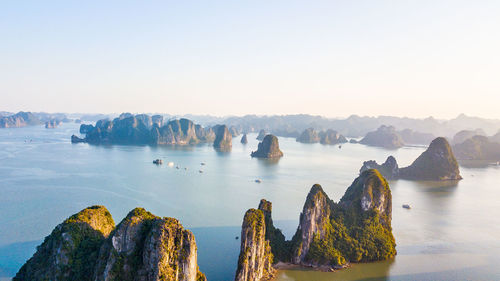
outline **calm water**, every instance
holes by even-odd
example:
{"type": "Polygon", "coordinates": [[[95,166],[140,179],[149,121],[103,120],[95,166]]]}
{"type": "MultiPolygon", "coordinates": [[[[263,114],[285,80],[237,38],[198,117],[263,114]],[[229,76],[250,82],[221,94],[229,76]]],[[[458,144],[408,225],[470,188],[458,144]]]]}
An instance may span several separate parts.
{"type": "MultiPolygon", "coordinates": [[[[72,214],[90,205],[103,204],[109,209],[117,223],[134,207],[141,206],[157,215],[175,217],[195,233],[198,246],[199,264],[210,280],[233,280],[239,249],[238,235],[245,210],[257,206],[261,197],[273,201],[273,217],[289,238],[294,233],[307,192],[314,183],[320,183],[331,198],[337,202],[356,176],[363,161],[371,158],[383,162],[388,155],[394,155],[403,166],[411,163],[425,148],[413,147],[391,151],[354,144],[346,144],[342,147],[305,144],[296,143],[294,139],[280,138],[280,144],[285,156],[277,162],[253,159],[248,154],[258,146],[254,135],[249,135],[248,145],[239,144],[239,137],[234,139],[232,153],[218,153],[209,145],[185,147],[90,146],[86,144],[70,144],[70,136],[78,130],[77,124],[63,124],[60,128],[49,130],[42,127],[0,129],[0,279],[13,276],[43,238],[59,223],[72,214]],[[152,165],[152,159],[163,158],[165,163],[172,161],[181,168],[152,165]],[[263,183],[254,183],[257,178],[263,183]]],[[[359,264],[337,273],[325,273],[302,270],[281,271],[277,280],[500,280],[500,269],[495,267],[500,263],[500,169],[493,167],[479,169],[461,168],[464,179],[458,183],[440,183],[399,181],[391,182],[393,198],[393,228],[397,243],[398,256],[393,260],[379,263],[359,264]],[[411,204],[412,210],[400,208],[403,203],[411,204]]]]}

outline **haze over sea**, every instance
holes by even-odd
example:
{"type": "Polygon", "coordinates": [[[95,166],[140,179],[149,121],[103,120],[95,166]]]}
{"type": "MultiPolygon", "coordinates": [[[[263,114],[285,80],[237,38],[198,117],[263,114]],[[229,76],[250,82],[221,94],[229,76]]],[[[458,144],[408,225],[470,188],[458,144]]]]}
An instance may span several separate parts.
{"type": "MultiPolygon", "coordinates": [[[[356,177],[363,161],[372,159],[382,162],[390,155],[395,156],[401,166],[406,166],[424,151],[425,147],[406,147],[393,151],[356,144],[345,144],[341,147],[298,143],[292,138],[279,138],[281,150],[286,155],[278,161],[252,159],[249,155],[257,146],[256,134],[250,134],[248,145],[239,144],[239,137],[233,139],[233,150],[228,153],[217,152],[208,144],[186,147],[157,146],[96,146],[70,143],[70,136],[78,131],[78,124],[63,123],[59,128],[47,130],[40,126],[0,130],[0,277],[8,280],[34,252],[35,248],[54,227],[69,216],[88,206],[97,204],[104,205],[109,209],[117,223],[134,207],[140,206],[159,216],[175,217],[196,235],[200,270],[207,274],[209,280],[233,280],[240,246],[235,237],[240,235],[242,218],[247,209],[257,207],[260,199],[265,198],[273,203],[273,218],[289,238],[293,235],[307,194],[314,183],[320,183],[331,198],[337,202],[356,177]],[[175,163],[173,167],[152,165],[152,160],[158,158],[175,163]]],[[[401,180],[390,182],[393,199],[393,229],[397,244],[398,256],[393,260],[367,264],[355,264],[350,268],[334,273],[326,273],[301,270],[279,271],[278,280],[500,280],[500,243],[497,238],[500,231],[500,212],[498,208],[500,168],[496,165],[483,168],[461,168],[463,180],[459,182],[413,182],[401,180]],[[407,203],[413,207],[410,211],[400,207],[407,203]]]]}

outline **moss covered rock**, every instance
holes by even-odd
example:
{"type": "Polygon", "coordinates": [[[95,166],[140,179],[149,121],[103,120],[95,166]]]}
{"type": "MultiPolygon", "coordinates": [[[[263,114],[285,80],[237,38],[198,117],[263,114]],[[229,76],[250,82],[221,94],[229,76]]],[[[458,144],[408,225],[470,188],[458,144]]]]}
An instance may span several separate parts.
{"type": "Polygon", "coordinates": [[[92,280],[93,274],[100,248],[102,244],[113,229],[115,225],[110,213],[104,206],[93,206],[83,210],[67,219],[55,228],[52,232],[37,249],[36,253],[24,264],[16,275],[13,280],[92,280]]]}

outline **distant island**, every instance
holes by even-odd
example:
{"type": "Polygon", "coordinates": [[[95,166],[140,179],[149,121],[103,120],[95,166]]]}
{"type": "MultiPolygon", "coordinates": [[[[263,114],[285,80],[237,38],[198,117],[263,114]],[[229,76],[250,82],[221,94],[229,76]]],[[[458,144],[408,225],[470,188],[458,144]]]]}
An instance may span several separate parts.
{"type": "Polygon", "coordinates": [[[281,231],[274,226],[271,215],[272,209],[272,203],[262,199],[258,209],[251,209],[246,212],[242,224],[240,253],[235,281],[269,280],[275,273],[275,268],[284,263],[328,271],[342,268],[347,266],[351,263],[376,261],[390,259],[396,255],[396,245],[391,226],[392,208],[392,197],[388,183],[377,170],[366,170],[352,184],[338,203],[333,202],[326,194],[319,184],[315,184],[311,189],[306,199],[296,233],[290,241],[286,241],[281,231]]]}
{"type": "Polygon", "coordinates": [[[425,180],[434,180],[438,181],[443,180],[461,180],[459,166],[451,147],[446,139],[442,137],[438,137],[432,141],[428,148],[409,166],[404,168],[399,168],[396,160],[393,156],[389,156],[385,162],[381,165],[372,160],[364,162],[360,170],[360,174],[369,169],[376,169],[380,171],[385,178],[392,179],[425,180]]]}
{"type": "Polygon", "coordinates": [[[85,209],[67,219],[56,227],[37,249],[34,255],[21,268],[12,281],[55,280],[103,281],[108,280],[143,280],[206,281],[205,275],[199,271],[197,263],[197,249],[194,235],[188,230],[184,229],[178,220],[166,217],[162,218],[154,215],[141,208],[133,209],[116,227],[110,212],[103,206],[93,206],[85,209]]]}
{"type": "Polygon", "coordinates": [[[382,125],[384,126],[379,127],[376,131],[367,133],[366,135],[359,143],[371,146],[375,146],[380,147],[391,149],[396,149],[405,146],[401,136],[397,133],[395,128],[392,126],[388,126],[382,125]]]}
{"type": "Polygon", "coordinates": [[[251,157],[262,158],[279,158],[283,156],[283,152],[280,150],[279,145],[278,138],[271,134],[267,134],[264,138],[258,145],[258,150],[251,153],[251,157]]]}
{"type": "Polygon", "coordinates": [[[467,139],[461,143],[456,144],[453,146],[453,150],[459,160],[469,160],[492,161],[500,161],[500,141],[496,140],[498,134],[494,136],[489,138],[485,136],[481,135],[475,135],[472,137],[467,139]]]}
{"type": "Polygon", "coordinates": [[[45,124],[45,128],[53,128],[57,127],[61,123],[67,123],[73,121],[64,114],[60,113],[39,113],[25,112],[21,111],[17,113],[2,112],[0,115],[0,128],[17,128],[31,126],[37,126],[45,124]]]}
{"type": "Polygon", "coordinates": [[[297,142],[306,143],[318,143],[330,145],[336,145],[334,144],[344,143],[348,142],[346,138],[335,130],[329,129],[325,131],[318,132],[313,128],[308,128],[301,133],[299,137],[295,138],[297,142]]]}
{"type": "MultiPolygon", "coordinates": [[[[72,142],[86,142],[92,144],[127,144],[146,145],[150,144],[159,145],[186,145],[206,142],[207,143],[213,142],[216,138],[216,134],[212,128],[203,128],[201,125],[195,124],[190,120],[182,118],[178,120],[163,121],[163,117],[158,115],[150,116],[145,114],[135,115],[125,113],[110,121],[106,119],[97,121],[95,126],[84,124],[80,125],[80,132],[85,134],[85,138],[80,138],[76,136],[72,136],[72,142]]],[[[231,136],[228,131],[227,127],[223,126],[226,128],[222,133],[226,133],[226,141],[231,136]]]]}

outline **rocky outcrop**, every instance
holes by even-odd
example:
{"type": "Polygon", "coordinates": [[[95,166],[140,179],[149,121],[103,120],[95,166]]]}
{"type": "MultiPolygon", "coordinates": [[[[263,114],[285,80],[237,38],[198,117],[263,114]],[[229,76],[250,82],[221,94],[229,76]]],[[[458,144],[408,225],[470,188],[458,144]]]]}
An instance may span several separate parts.
{"type": "Polygon", "coordinates": [[[237,127],[233,126],[229,127],[229,132],[231,133],[232,137],[236,137],[240,135],[240,133],[237,127]]]}
{"type": "Polygon", "coordinates": [[[30,112],[22,112],[22,111],[12,115],[0,117],[0,128],[13,128],[29,126],[40,125],[41,123],[40,119],[38,118],[30,112]]]}
{"type": "Polygon", "coordinates": [[[94,126],[90,124],[81,124],[80,127],[79,132],[82,134],[86,134],[94,129],[94,126]]]}
{"type": "Polygon", "coordinates": [[[248,143],[247,134],[244,134],[242,137],[240,142],[243,144],[247,144],[248,143]]]}
{"type": "Polygon", "coordinates": [[[259,143],[257,151],[253,151],[251,154],[251,157],[262,158],[279,158],[283,156],[283,153],[279,148],[278,138],[276,136],[269,134],[270,135],[266,135],[262,142],[259,143]]]}
{"type": "Polygon", "coordinates": [[[85,142],[85,139],[83,139],[75,135],[72,135],[71,138],[71,142],[74,143],[81,143],[85,142]]]}
{"type": "Polygon", "coordinates": [[[235,281],[249,281],[270,280],[275,272],[274,268],[272,267],[273,257],[269,240],[266,240],[266,229],[265,216],[263,211],[258,209],[250,209],[245,214],[242,225],[241,238],[241,245],[235,281]]]}
{"type": "Polygon", "coordinates": [[[45,122],[45,128],[50,129],[58,127],[62,122],[59,120],[55,119],[51,119],[51,120],[45,122]]]}
{"type": "Polygon", "coordinates": [[[232,136],[229,131],[226,125],[217,125],[213,128],[215,133],[215,138],[213,146],[218,150],[223,151],[227,151],[231,150],[232,146],[232,136]]]}
{"type": "Polygon", "coordinates": [[[470,138],[461,143],[457,144],[453,146],[453,150],[458,160],[470,160],[493,161],[500,161],[500,143],[492,141],[486,137],[477,135],[470,138]]]}
{"type": "Polygon", "coordinates": [[[410,166],[399,169],[399,177],[403,179],[416,180],[457,180],[461,179],[458,163],[447,140],[441,136],[432,141],[427,150],[422,153],[410,166]]]}
{"type": "Polygon", "coordinates": [[[486,136],[486,133],[481,129],[477,129],[475,130],[464,130],[460,131],[454,135],[452,143],[455,144],[460,144],[469,139],[477,135],[482,136],[486,136]]]}
{"type": "Polygon", "coordinates": [[[145,114],[133,115],[129,113],[123,113],[119,117],[112,120],[102,119],[96,122],[96,126],[82,124],[80,127],[80,133],[85,134],[84,141],[93,144],[124,144],[147,145],[185,145],[196,144],[202,142],[213,142],[215,138],[215,132],[210,128],[205,128],[195,124],[190,120],[183,118],[176,120],[171,120],[165,123],[162,116],[158,115],[151,117],[145,114]]]}
{"type": "Polygon", "coordinates": [[[341,268],[352,262],[365,262],[389,259],[396,255],[395,240],[392,234],[391,220],[392,214],[392,196],[388,183],[376,169],[371,169],[363,172],[352,184],[338,203],[332,202],[319,184],[313,185],[307,197],[301,214],[297,230],[291,241],[286,241],[281,231],[273,226],[271,215],[272,206],[270,202],[262,199],[258,210],[250,209],[245,216],[241,234],[245,239],[242,244],[238,269],[236,280],[261,280],[262,267],[267,266],[269,259],[267,254],[266,243],[270,245],[270,250],[274,257],[274,264],[278,261],[328,270],[341,268]],[[238,279],[243,275],[247,279],[238,279]]]}
{"type": "Polygon", "coordinates": [[[398,134],[393,126],[385,126],[383,125],[376,130],[377,131],[367,133],[366,135],[359,143],[371,146],[375,146],[390,149],[396,149],[405,145],[400,135],[398,134]]]}
{"type": "Polygon", "coordinates": [[[331,129],[328,129],[327,131],[319,133],[320,139],[320,143],[322,144],[333,145],[341,143],[345,143],[348,142],[346,138],[342,135],[336,131],[331,129]]]}
{"type": "Polygon", "coordinates": [[[386,160],[382,165],[379,165],[376,161],[372,160],[363,162],[363,165],[360,170],[360,174],[365,171],[368,170],[373,169],[377,169],[384,177],[384,178],[392,180],[393,179],[398,179],[399,177],[399,169],[398,164],[396,160],[393,156],[389,156],[386,160]]]}
{"type": "Polygon", "coordinates": [[[185,230],[177,219],[169,218],[162,218],[155,216],[141,208],[134,209],[127,216],[116,228],[109,212],[103,206],[95,206],[86,209],[66,220],[63,224],[59,225],[37,250],[35,254],[21,269],[13,280],[128,280],[147,281],[172,280],[199,281],[206,280],[205,276],[199,271],[197,263],[197,251],[194,236],[189,230],[185,230]]]}
{"type": "Polygon", "coordinates": [[[205,280],[204,275],[199,271],[197,263],[197,250],[194,236],[189,230],[185,230],[178,220],[171,218],[162,218],[155,216],[141,208],[136,208],[130,212],[124,220],[120,223],[107,241],[101,248],[98,262],[94,276],[95,281],[114,280],[184,280],[188,281],[205,280]]]}
{"type": "Polygon", "coordinates": [[[316,143],[320,141],[320,137],[318,133],[312,128],[307,128],[309,129],[304,130],[301,134],[296,140],[297,142],[306,143],[316,143]]]}
{"type": "Polygon", "coordinates": [[[340,268],[351,262],[364,262],[390,259],[396,254],[395,243],[391,226],[392,198],[388,183],[376,169],[364,171],[349,187],[339,203],[331,201],[319,185],[314,185],[307,198],[301,215],[298,229],[292,241],[292,262],[306,266],[320,267],[329,266],[335,268],[340,268]]]}
{"type": "Polygon", "coordinates": [[[409,167],[399,168],[396,160],[393,156],[389,156],[384,164],[379,165],[376,161],[372,160],[364,162],[360,170],[360,173],[370,169],[377,169],[385,178],[390,179],[424,180],[432,180],[436,181],[445,180],[460,180],[461,178],[458,163],[450,146],[445,138],[439,137],[432,141],[430,145],[409,167]]]}
{"type": "Polygon", "coordinates": [[[259,132],[259,133],[256,139],[260,141],[262,141],[264,138],[268,133],[263,129],[262,128],[259,132]]]}
{"type": "Polygon", "coordinates": [[[435,137],[433,134],[429,133],[423,133],[411,130],[412,129],[406,129],[398,132],[400,135],[402,139],[405,144],[424,145],[426,145],[430,143],[435,137]]]}
{"type": "Polygon", "coordinates": [[[115,224],[110,214],[106,208],[102,206],[91,206],[72,216],[56,227],[52,232],[37,249],[36,253],[24,264],[13,279],[17,281],[26,280],[92,280],[91,272],[93,272],[97,262],[97,255],[102,244],[114,228],[115,224]]]}

